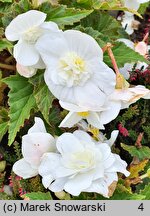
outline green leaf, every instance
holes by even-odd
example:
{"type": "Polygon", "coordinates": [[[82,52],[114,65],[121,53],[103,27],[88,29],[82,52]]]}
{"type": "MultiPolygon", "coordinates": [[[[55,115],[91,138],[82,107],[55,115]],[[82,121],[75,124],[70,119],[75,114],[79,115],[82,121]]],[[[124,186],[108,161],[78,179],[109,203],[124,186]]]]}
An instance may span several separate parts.
{"type": "Polygon", "coordinates": [[[81,21],[81,25],[83,25],[85,27],[91,27],[95,30],[99,31],[102,34],[108,37],[113,38],[119,38],[119,31],[121,27],[121,26],[118,21],[107,13],[105,12],[99,11],[95,11],[87,17],[81,21]]]}
{"type": "Polygon", "coordinates": [[[110,199],[111,200],[141,200],[145,198],[144,194],[142,195],[143,194],[130,193],[126,187],[120,184],[119,183],[113,195],[110,199]]]}
{"type": "Polygon", "coordinates": [[[118,10],[127,11],[135,14],[140,17],[142,16],[135,10],[128,8],[127,9],[124,5],[124,1],[122,0],[77,0],[78,3],[83,5],[87,7],[93,8],[99,10],[99,9],[102,10],[118,10]]]}
{"type": "MultiPolygon", "coordinates": [[[[131,62],[136,63],[138,61],[149,63],[144,57],[130,48],[125,45],[124,43],[120,42],[116,42],[114,45],[114,47],[112,49],[114,55],[116,59],[118,67],[123,67],[125,63],[133,63],[131,62]]],[[[105,52],[104,55],[104,62],[110,66],[112,66],[112,64],[107,52],[105,52]]]]}
{"type": "Polygon", "coordinates": [[[36,75],[31,78],[30,77],[30,81],[34,86],[34,91],[33,93],[36,100],[37,105],[39,109],[43,115],[45,119],[47,122],[48,124],[49,122],[49,113],[51,106],[52,108],[52,103],[54,99],[54,97],[50,91],[49,90],[46,84],[45,83],[43,73],[37,73],[36,75]]]}
{"type": "Polygon", "coordinates": [[[8,129],[8,112],[5,108],[1,108],[0,111],[0,142],[7,131],[8,129]]]}
{"type": "Polygon", "coordinates": [[[68,25],[72,25],[77,22],[78,22],[82,19],[89,15],[93,10],[84,10],[72,8],[67,8],[67,6],[63,5],[53,6],[49,3],[43,3],[40,8],[40,12],[41,11],[47,14],[47,18],[46,19],[47,21],[51,21],[55,22],[60,26],[68,25]]]}
{"type": "Polygon", "coordinates": [[[150,3],[150,2],[145,2],[147,3],[140,4],[140,8],[138,9],[138,13],[143,14],[144,14],[147,8],[149,7],[150,3]]]}
{"type": "Polygon", "coordinates": [[[126,144],[121,144],[121,146],[124,150],[128,151],[131,156],[139,158],[139,160],[150,159],[150,148],[146,146],[143,146],[139,149],[134,146],[124,145],[126,144]]]}
{"type": "Polygon", "coordinates": [[[0,126],[0,141],[1,141],[3,137],[6,133],[8,129],[8,122],[3,122],[5,123],[1,123],[0,126]]]}
{"type": "Polygon", "coordinates": [[[18,15],[28,11],[32,9],[33,9],[32,6],[28,0],[20,0],[22,1],[15,2],[6,10],[4,12],[4,18],[3,16],[2,20],[4,27],[8,26],[11,21],[18,15]]]}
{"type": "Polygon", "coordinates": [[[24,125],[24,121],[30,117],[30,110],[36,107],[35,99],[33,95],[33,86],[27,81],[29,80],[25,78],[18,75],[14,75],[16,76],[11,76],[2,80],[9,86],[10,90],[9,95],[8,93],[9,98],[8,102],[10,107],[9,116],[10,119],[9,124],[9,140],[8,144],[11,145],[15,138],[17,133],[20,129],[20,127],[24,125]]]}
{"type": "Polygon", "coordinates": [[[13,47],[12,43],[10,43],[7,39],[4,39],[0,40],[0,52],[4,50],[5,49],[9,49],[13,47]]]}
{"type": "Polygon", "coordinates": [[[0,0],[0,2],[7,3],[11,3],[13,1],[11,0],[0,0]]]}
{"type": "Polygon", "coordinates": [[[39,192],[30,192],[32,193],[27,193],[21,197],[25,198],[29,198],[29,200],[52,200],[52,198],[50,192],[45,193],[39,192]]]}
{"type": "Polygon", "coordinates": [[[145,187],[141,192],[140,190],[141,195],[144,195],[145,196],[144,200],[150,200],[150,182],[149,184],[145,186],[145,187]]]}

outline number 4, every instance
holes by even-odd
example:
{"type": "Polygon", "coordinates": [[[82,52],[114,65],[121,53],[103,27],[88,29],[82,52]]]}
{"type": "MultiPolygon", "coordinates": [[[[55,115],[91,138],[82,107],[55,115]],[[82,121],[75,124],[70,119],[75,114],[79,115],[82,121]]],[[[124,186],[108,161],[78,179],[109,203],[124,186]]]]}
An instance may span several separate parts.
{"type": "Polygon", "coordinates": [[[143,211],[144,210],[143,203],[141,203],[138,208],[139,210],[143,211]]]}

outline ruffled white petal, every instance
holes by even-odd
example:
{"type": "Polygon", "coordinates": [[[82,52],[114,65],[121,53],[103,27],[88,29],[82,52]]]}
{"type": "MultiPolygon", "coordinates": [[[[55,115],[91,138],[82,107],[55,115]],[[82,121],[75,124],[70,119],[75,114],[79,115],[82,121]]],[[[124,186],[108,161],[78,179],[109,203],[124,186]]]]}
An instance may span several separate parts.
{"type": "Polygon", "coordinates": [[[78,196],[82,191],[90,186],[92,182],[93,177],[94,176],[90,174],[90,172],[88,173],[82,173],[77,175],[73,178],[68,179],[68,180],[64,186],[65,191],[75,196],[78,196]]]}
{"type": "Polygon", "coordinates": [[[107,172],[120,172],[123,173],[127,178],[130,174],[131,173],[126,170],[127,164],[127,163],[121,159],[119,155],[115,154],[114,153],[115,160],[114,164],[107,169],[107,172]]]}
{"type": "Polygon", "coordinates": [[[13,171],[16,175],[20,176],[25,179],[33,177],[37,175],[38,173],[38,169],[36,168],[32,168],[31,164],[29,163],[24,159],[21,159],[16,162],[15,163],[13,166],[13,171]]]}
{"type": "MultiPolygon", "coordinates": [[[[45,153],[42,157],[40,165],[38,170],[40,175],[43,177],[45,176],[49,176],[50,175],[54,177],[56,175],[54,174],[56,169],[60,164],[60,155],[56,153],[51,152],[49,153],[45,153]]],[[[47,178],[48,180],[48,177],[47,178]]],[[[50,179],[51,181],[51,178],[50,179]]]]}
{"type": "Polygon", "coordinates": [[[11,22],[7,27],[5,33],[7,39],[11,41],[15,41],[20,39],[21,35],[27,30],[33,27],[39,26],[39,25],[43,23],[46,18],[46,14],[42,12],[35,10],[31,10],[27,12],[19,15],[14,19],[11,22]]]}
{"type": "Polygon", "coordinates": [[[82,151],[83,150],[83,146],[79,143],[81,142],[72,134],[70,133],[66,133],[64,134],[63,134],[59,137],[58,137],[56,145],[58,150],[62,155],[68,152],[71,153],[79,151],[82,151]]]}

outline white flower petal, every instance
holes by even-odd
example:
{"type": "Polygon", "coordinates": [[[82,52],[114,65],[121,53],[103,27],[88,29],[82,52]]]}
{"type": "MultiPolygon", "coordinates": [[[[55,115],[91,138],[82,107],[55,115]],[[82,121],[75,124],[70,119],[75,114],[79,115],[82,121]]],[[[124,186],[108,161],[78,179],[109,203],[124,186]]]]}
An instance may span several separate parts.
{"type": "Polygon", "coordinates": [[[92,182],[93,177],[94,176],[90,174],[90,172],[86,173],[81,173],[80,175],[80,173],[73,178],[68,179],[68,180],[64,186],[65,191],[75,196],[78,196],[82,191],[90,186],[92,182]]]}
{"type": "Polygon", "coordinates": [[[60,178],[59,180],[59,178],[55,180],[49,187],[50,190],[54,192],[59,192],[63,190],[64,186],[67,181],[68,178],[60,178]]]}
{"type": "Polygon", "coordinates": [[[106,124],[110,122],[115,119],[118,115],[120,111],[121,107],[121,102],[117,101],[110,101],[108,107],[110,109],[106,110],[105,110],[99,113],[100,119],[101,124],[106,124]]]}
{"type": "Polygon", "coordinates": [[[81,116],[74,112],[69,112],[63,120],[59,126],[60,127],[70,127],[68,128],[72,127],[79,122],[82,118],[81,116]]]}
{"type": "Polygon", "coordinates": [[[15,163],[13,166],[13,172],[19,176],[20,176],[25,179],[33,177],[37,175],[38,175],[38,169],[36,168],[32,168],[30,164],[24,159],[21,159],[16,162],[15,163]]]}
{"type": "Polygon", "coordinates": [[[74,104],[65,102],[63,101],[59,101],[60,104],[62,108],[63,108],[70,111],[75,112],[83,112],[88,110],[88,108],[83,107],[79,107],[79,106],[74,104]]]}
{"type": "Polygon", "coordinates": [[[108,189],[108,185],[107,184],[104,180],[105,179],[99,179],[94,181],[93,181],[90,187],[87,188],[83,191],[88,192],[95,192],[103,195],[104,197],[108,197],[108,191],[109,193],[108,189]]]}
{"type": "Polygon", "coordinates": [[[27,30],[33,27],[38,26],[43,23],[46,18],[46,14],[42,12],[35,10],[31,10],[27,12],[19,15],[14,19],[11,22],[7,27],[5,33],[7,39],[11,41],[14,41],[19,40],[22,34],[23,33],[27,30]]]}
{"type": "Polygon", "coordinates": [[[125,7],[136,10],[138,10],[138,9],[140,5],[140,4],[139,0],[138,1],[134,0],[125,0],[124,3],[125,3],[125,7]]]}
{"type": "Polygon", "coordinates": [[[106,101],[106,96],[95,84],[91,82],[87,82],[84,86],[79,86],[75,88],[74,89],[74,94],[76,101],[77,104],[82,107],[88,107],[88,111],[89,110],[93,111],[93,109],[97,109],[104,105],[105,99],[106,101]],[[91,90],[92,88],[92,92],[91,90]],[[87,93],[88,91],[88,95],[87,93]]]}
{"type": "Polygon", "coordinates": [[[85,141],[83,142],[89,143],[93,142],[93,141],[90,135],[87,133],[81,130],[77,130],[73,132],[73,136],[74,134],[76,138],[77,137],[80,141],[85,141]]]}
{"type": "Polygon", "coordinates": [[[64,36],[69,45],[72,49],[74,52],[78,52],[83,58],[84,56],[86,60],[96,57],[98,57],[102,62],[103,58],[103,52],[102,50],[96,41],[89,35],[76,30],[68,30],[64,32],[64,36]],[[78,46],[75,45],[78,44],[78,46]],[[79,48],[80,46],[80,50],[79,48]],[[89,51],[90,49],[90,53],[89,51]]]}
{"type": "Polygon", "coordinates": [[[15,58],[18,63],[24,66],[32,66],[36,64],[37,63],[38,63],[40,57],[39,54],[35,48],[33,44],[29,44],[24,41],[20,40],[14,47],[14,56],[15,58]]]}
{"type": "Polygon", "coordinates": [[[89,124],[90,124],[94,127],[101,129],[104,129],[104,127],[97,112],[89,112],[89,116],[87,116],[87,120],[89,124]]]}
{"type": "Polygon", "coordinates": [[[54,177],[50,174],[51,175],[47,175],[43,176],[42,181],[43,186],[47,189],[50,185],[54,179],[54,177]]]}
{"type": "Polygon", "coordinates": [[[49,34],[46,34],[39,38],[36,44],[36,48],[40,53],[42,57],[42,58],[46,65],[52,67],[53,61],[50,60],[56,57],[60,58],[64,53],[65,52],[69,51],[69,48],[66,41],[65,42],[64,38],[62,34],[60,37],[51,38],[49,34]],[[49,44],[49,46],[46,45],[49,44]],[[44,40],[44,44],[43,42],[44,40]]]}
{"type": "Polygon", "coordinates": [[[110,95],[114,89],[116,84],[116,76],[113,70],[110,68],[103,62],[96,58],[92,58],[88,63],[90,70],[95,72],[92,77],[92,81],[93,79],[94,83],[96,83],[100,90],[106,94],[106,95],[110,95]],[[98,61],[99,63],[99,64],[97,63],[98,61]],[[109,82],[109,86],[108,84],[109,82]]]}
{"type": "Polygon", "coordinates": [[[60,164],[55,173],[57,178],[60,178],[72,175],[76,173],[77,171],[76,170],[67,168],[60,164]]]}
{"type": "Polygon", "coordinates": [[[28,135],[29,133],[33,133],[40,132],[47,133],[44,123],[42,119],[38,117],[35,117],[34,122],[35,120],[35,124],[28,130],[28,135]]]}
{"type": "Polygon", "coordinates": [[[112,131],[110,139],[105,141],[105,142],[109,144],[110,147],[113,145],[116,140],[117,136],[118,136],[119,132],[118,130],[113,130],[115,131],[112,131]]]}
{"type": "Polygon", "coordinates": [[[70,133],[67,133],[63,134],[59,137],[58,138],[56,144],[58,150],[63,156],[63,154],[68,152],[72,153],[74,152],[81,151],[83,150],[83,146],[79,143],[81,142],[72,134],[70,133]]]}
{"type": "Polygon", "coordinates": [[[29,78],[36,74],[37,70],[36,68],[30,67],[26,67],[17,63],[16,68],[17,68],[17,72],[22,76],[27,77],[25,78],[29,78]]]}
{"type": "Polygon", "coordinates": [[[106,172],[121,172],[122,173],[127,177],[130,175],[130,174],[131,173],[126,170],[127,164],[124,160],[121,159],[119,155],[115,154],[114,153],[115,160],[114,164],[106,170],[108,171],[106,172]]]}
{"type": "MultiPolygon", "coordinates": [[[[54,177],[55,176],[54,174],[56,169],[60,164],[60,156],[59,154],[50,152],[51,153],[46,153],[42,156],[41,161],[39,168],[39,173],[43,178],[44,176],[47,180],[48,176],[47,178],[45,177],[50,175],[54,177]]],[[[51,178],[50,179],[51,181],[51,178]]]]}
{"type": "Polygon", "coordinates": [[[27,161],[33,166],[31,167],[37,166],[40,164],[40,160],[43,154],[47,152],[55,151],[55,140],[50,134],[46,133],[36,132],[38,133],[30,133],[22,137],[22,153],[26,161],[27,161]]]}
{"type": "Polygon", "coordinates": [[[115,173],[106,173],[105,176],[105,181],[109,187],[114,181],[118,181],[118,177],[117,173],[113,172],[115,173]]]}

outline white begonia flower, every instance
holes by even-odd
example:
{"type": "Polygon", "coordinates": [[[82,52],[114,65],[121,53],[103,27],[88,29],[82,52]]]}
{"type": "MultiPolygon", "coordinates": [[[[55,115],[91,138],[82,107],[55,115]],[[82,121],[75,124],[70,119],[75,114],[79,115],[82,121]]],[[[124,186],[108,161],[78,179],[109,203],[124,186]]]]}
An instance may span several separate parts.
{"type": "Polygon", "coordinates": [[[56,149],[55,143],[55,139],[49,134],[47,133],[43,122],[42,119],[36,117],[35,120],[35,124],[29,129],[28,134],[23,136],[22,139],[22,152],[23,158],[17,161],[13,166],[13,172],[19,176],[20,176],[25,179],[30,178],[37,175],[38,173],[38,168],[40,164],[42,155],[47,152],[54,152],[56,149]]]}
{"type": "Polygon", "coordinates": [[[58,153],[47,153],[43,155],[41,164],[39,168],[39,172],[43,179],[43,185],[50,190],[54,192],[59,192],[63,190],[77,197],[81,192],[96,192],[101,194],[106,197],[108,197],[109,191],[109,187],[113,182],[118,180],[117,172],[121,172],[127,176],[130,174],[126,169],[127,164],[118,155],[111,153],[111,150],[108,144],[96,142],[85,132],[77,130],[73,134],[65,133],[58,138],[56,144],[58,153]]]}
{"type": "MultiPolygon", "coordinates": [[[[31,10],[27,12],[19,15],[10,22],[10,23],[7,27],[5,33],[6,38],[11,41],[18,41],[18,42],[14,47],[14,56],[18,64],[25,66],[34,66],[41,61],[39,52],[35,49],[35,44],[40,37],[44,34],[49,34],[49,37],[56,37],[56,36],[60,31],[58,28],[57,24],[53,22],[44,22],[46,18],[46,14],[42,12],[34,10],[31,10]]],[[[43,67],[43,63],[39,64],[40,68],[43,67]]]]}
{"type": "Polygon", "coordinates": [[[137,21],[134,19],[134,15],[133,14],[129,15],[125,12],[125,13],[122,17],[122,23],[121,21],[122,26],[126,32],[130,35],[135,31],[133,30],[137,30],[140,23],[141,22],[137,21]]]}
{"type": "Polygon", "coordinates": [[[95,111],[99,111],[104,104],[106,100],[108,95],[112,93],[115,87],[115,75],[113,71],[103,62],[103,54],[102,50],[94,39],[90,36],[86,34],[79,31],[73,30],[68,30],[63,33],[62,37],[57,38],[53,40],[47,35],[44,36],[39,39],[36,46],[41,55],[43,60],[47,67],[44,75],[45,81],[49,89],[60,102],[67,103],[67,105],[75,107],[78,106],[81,112],[86,110],[95,111]]]}
{"type": "MultiPolygon", "coordinates": [[[[127,39],[121,38],[122,39],[118,39],[117,41],[122,42],[128,47],[132,49],[145,57],[148,52],[148,48],[147,44],[143,41],[139,42],[136,44],[135,44],[131,41],[127,39]]],[[[125,63],[124,66],[125,67],[119,68],[120,73],[124,76],[125,79],[129,79],[130,75],[129,71],[133,71],[132,70],[134,66],[135,71],[137,69],[142,70],[140,69],[145,70],[148,66],[149,65],[144,62],[137,61],[139,62],[135,63],[137,62],[127,63],[125,63]]]]}

